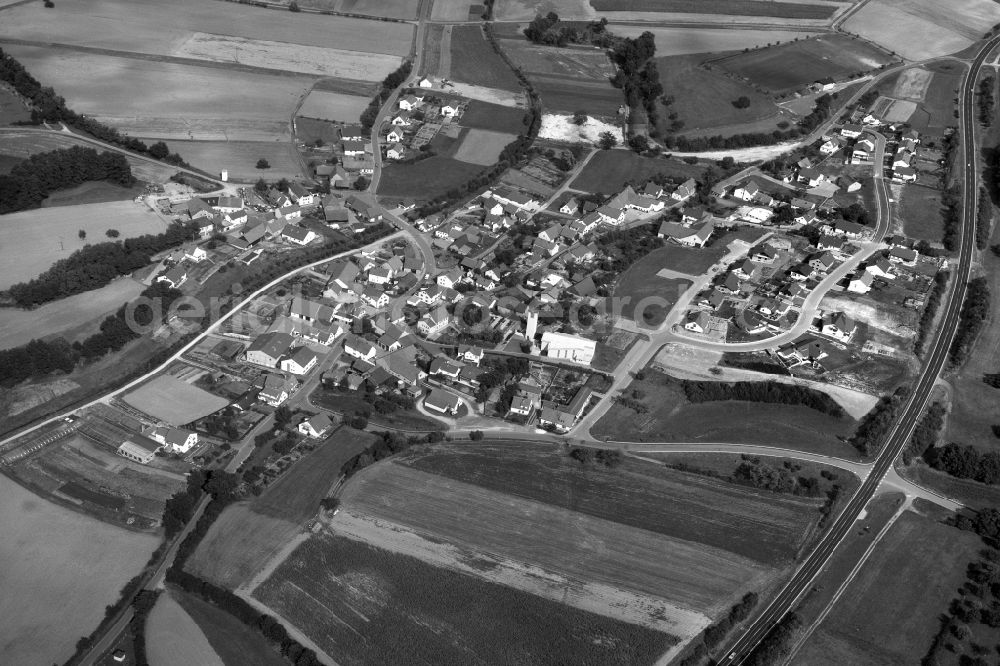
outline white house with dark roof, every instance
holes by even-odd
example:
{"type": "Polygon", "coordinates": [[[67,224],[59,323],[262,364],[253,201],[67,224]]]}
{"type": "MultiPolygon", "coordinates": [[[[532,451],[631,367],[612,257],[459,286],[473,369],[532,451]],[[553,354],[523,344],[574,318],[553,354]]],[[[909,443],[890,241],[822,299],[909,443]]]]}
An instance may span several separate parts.
{"type": "Polygon", "coordinates": [[[300,433],[308,437],[315,439],[320,439],[326,436],[329,431],[335,426],[329,416],[324,413],[319,413],[300,423],[297,428],[300,433]]]}
{"type": "Polygon", "coordinates": [[[309,372],[318,362],[318,358],[315,352],[305,346],[301,346],[296,349],[287,357],[282,359],[279,364],[281,370],[288,372],[295,375],[303,375],[309,372]]]}
{"type": "Polygon", "coordinates": [[[198,433],[178,428],[164,426],[155,428],[149,433],[149,437],[156,442],[162,445],[166,451],[182,454],[186,453],[198,443],[198,433]]]}
{"type": "Polygon", "coordinates": [[[310,229],[306,229],[295,225],[286,225],[281,233],[281,238],[298,245],[305,246],[317,238],[317,234],[310,229]]]}
{"type": "Polygon", "coordinates": [[[424,400],[424,404],[426,408],[440,414],[449,414],[453,415],[457,414],[460,408],[461,402],[460,398],[456,395],[440,389],[434,389],[428,394],[424,400]]]}

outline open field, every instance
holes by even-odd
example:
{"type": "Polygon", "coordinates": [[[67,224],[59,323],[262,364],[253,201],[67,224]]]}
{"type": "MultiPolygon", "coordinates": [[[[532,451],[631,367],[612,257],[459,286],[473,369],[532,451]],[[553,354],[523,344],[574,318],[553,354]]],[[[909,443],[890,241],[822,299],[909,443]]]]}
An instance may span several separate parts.
{"type": "Polygon", "coordinates": [[[571,663],[590,666],[650,664],[677,639],[634,624],[628,624],[576,609],[548,599],[437,566],[348,538],[323,534],[308,539],[253,595],[289,620],[342,665],[422,663],[443,665],[509,663],[571,663]]]}
{"type": "Polygon", "coordinates": [[[149,661],[156,666],[187,666],[193,664],[208,666],[224,666],[224,662],[214,650],[204,634],[180,604],[175,601],[170,592],[161,594],[147,619],[146,626],[146,650],[149,661]]]}
{"type": "Polygon", "coordinates": [[[470,18],[470,0],[435,0],[432,6],[431,17],[433,21],[464,21],[470,18]]]}
{"type": "Polygon", "coordinates": [[[920,102],[925,98],[927,90],[934,75],[930,70],[922,67],[910,67],[899,74],[894,84],[892,91],[892,96],[898,98],[920,102]]]}
{"type": "Polygon", "coordinates": [[[170,595],[196,624],[207,640],[213,650],[226,666],[287,666],[287,663],[259,632],[247,626],[230,614],[191,594],[171,589],[170,595]]]}
{"type": "Polygon", "coordinates": [[[763,16],[790,19],[828,19],[838,6],[831,4],[810,4],[798,2],[765,1],[755,0],[590,0],[590,4],[599,12],[609,11],[616,12],[645,12],[715,14],[741,16],[763,16]]]}
{"type": "Polygon", "coordinates": [[[527,129],[525,123],[526,109],[510,107],[476,100],[472,100],[468,104],[459,123],[464,127],[474,129],[491,130],[497,132],[508,132],[516,135],[525,133],[527,129]]]}
{"type": "Polygon", "coordinates": [[[530,78],[541,98],[543,108],[548,112],[561,112],[572,113],[578,110],[584,110],[590,115],[601,117],[616,117],[619,108],[624,102],[624,98],[620,90],[613,88],[607,80],[591,80],[532,74],[530,78]]]}
{"type": "Polygon", "coordinates": [[[308,144],[315,144],[316,140],[321,140],[327,144],[332,144],[340,141],[339,129],[338,126],[329,122],[300,116],[295,118],[295,125],[296,139],[300,140],[308,144]]]}
{"type": "MultiPolygon", "coordinates": [[[[770,43],[779,42],[783,43],[806,38],[816,34],[805,30],[796,31],[739,29],[688,27],[670,27],[651,25],[613,23],[607,27],[613,33],[620,36],[634,38],[647,31],[654,33],[657,57],[691,54],[716,53],[763,47],[770,43]]],[[[662,78],[666,71],[661,68],[660,73],[662,78]]]]}
{"type": "Polygon", "coordinates": [[[556,445],[497,442],[468,446],[445,445],[405,455],[399,462],[419,470],[521,498],[549,504],[632,527],[724,549],[767,565],[782,565],[794,559],[803,546],[812,524],[819,519],[820,500],[760,491],[703,476],[676,471],[654,463],[627,457],[619,467],[610,470],[598,464],[584,467],[556,445]]]}
{"type": "MultiPolygon", "coordinates": [[[[29,3],[4,11],[0,37],[11,37],[21,40],[115,50],[142,54],[175,55],[194,34],[201,33],[324,48],[335,46],[342,50],[404,56],[409,53],[414,26],[405,23],[381,22],[337,16],[319,16],[314,14],[285,12],[280,13],[234,4],[205,3],[198,0],[181,0],[167,4],[153,0],[96,0],[85,4],[68,3],[57,12],[51,12],[38,3],[29,3]]],[[[45,80],[29,67],[30,71],[45,84],[45,80]]]]}
{"type": "Polygon", "coordinates": [[[531,21],[540,11],[547,12],[551,11],[557,13],[562,20],[570,20],[593,19],[597,17],[597,13],[591,6],[588,0],[546,0],[543,4],[537,0],[497,0],[495,5],[494,14],[496,21],[531,21]]]}
{"type": "Polygon", "coordinates": [[[365,97],[320,90],[313,90],[306,98],[298,113],[301,116],[323,120],[353,123],[359,118],[361,113],[367,106],[370,100],[365,97]]]}
{"type": "Polygon", "coordinates": [[[451,63],[450,74],[453,79],[467,83],[516,92],[520,92],[520,85],[512,71],[494,50],[484,36],[481,28],[477,25],[465,25],[453,27],[451,42],[451,63]]]}
{"type": "Polygon", "coordinates": [[[30,112],[21,101],[19,97],[4,87],[0,87],[0,125],[9,125],[30,120],[30,112]]]}
{"type": "Polygon", "coordinates": [[[960,51],[971,45],[1000,20],[1000,5],[989,0],[953,0],[945,4],[930,0],[874,0],[865,5],[844,23],[844,29],[862,36],[910,60],[921,60],[960,51]]]}
{"type": "Polygon", "coordinates": [[[528,74],[548,75],[571,78],[607,81],[615,72],[615,68],[607,54],[589,47],[574,47],[556,48],[534,44],[523,38],[517,39],[505,39],[500,42],[502,48],[514,62],[528,74]]]}
{"type": "Polygon", "coordinates": [[[87,181],[77,186],[54,192],[42,201],[42,207],[74,206],[82,204],[101,203],[116,201],[131,201],[137,196],[144,194],[145,185],[140,181],[130,187],[124,187],[108,181],[87,181]]]}
{"type": "Polygon", "coordinates": [[[303,8],[310,8],[370,16],[403,19],[414,19],[416,15],[418,0],[299,0],[299,6],[303,8]]]}
{"type": "Polygon", "coordinates": [[[641,415],[623,405],[615,404],[590,430],[595,437],[618,441],[708,443],[738,442],[796,449],[854,459],[858,453],[844,441],[853,431],[857,421],[848,417],[835,418],[804,406],[737,401],[717,401],[694,404],[688,402],[681,386],[674,380],[659,372],[647,370],[645,380],[634,379],[625,391],[640,390],[646,395],[642,401],[652,408],[641,415]]]}
{"type": "Polygon", "coordinates": [[[622,316],[641,325],[658,326],[662,324],[670,310],[691,285],[692,281],[680,278],[664,278],[657,275],[657,271],[649,271],[653,264],[648,262],[641,268],[637,268],[638,262],[630,267],[616,282],[614,288],[614,297],[622,300],[622,316]]]}
{"type": "Polygon", "coordinates": [[[125,395],[122,399],[128,404],[145,413],[171,424],[178,426],[200,419],[221,409],[228,405],[230,401],[215,395],[173,376],[160,375],[125,395]]]}
{"type": "Polygon", "coordinates": [[[738,54],[711,62],[714,66],[744,78],[753,84],[778,94],[789,93],[824,78],[842,79],[849,78],[893,61],[891,56],[863,41],[842,35],[827,35],[738,54]]]}
{"type": "Polygon", "coordinates": [[[434,156],[414,163],[406,165],[396,164],[388,164],[384,166],[378,187],[378,196],[428,200],[444,194],[449,190],[462,185],[483,168],[447,157],[434,156]]]}
{"type": "Polygon", "coordinates": [[[901,196],[897,196],[896,200],[901,203],[895,209],[902,223],[902,229],[906,236],[919,240],[926,240],[936,245],[941,242],[943,231],[942,209],[940,191],[932,188],[913,184],[902,186],[892,186],[895,194],[897,189],[901,190],[901,196]]]}
{"type": "Polygon", "coordinates": [[[848,664],[885,664],[920,663],[940,627],[940,618],[966,578],[966,565],[975,558],[982,545],[981,539],[971,532],[963,532],[908,511],[892,526],[867,562],[797,657],[796,662],[821,665],[848,664]],[[887,613],[887,609],[906,610],[887,613]]]}
{"type": "Polygon", "coordinates": [[[199,575],[231,589],[236,589],[247,582],[291,541],[303,528],[302,523],[318,511],[320,501],[340,475],[340,466],[372,442],[372,436],[347,428],[341,428],[314,452],[297,463],[257,498],[228,507],[213,525],[190,560],[187,567],[199,575]]]}
{"type": "Polygon", "coordinates": [[[655,175],[660,174],[673,179],[679,183],[691,177],[698,178],[704,170],[704,166],[700,164],[690,165],[678,159],[645,158],[629,150],[612,150],[598,152],[571,183],[572,189],[603,194],[614,194],[620,192],[624,185],[631,182],[641,186],[655,175]]]}
{"type": "Polygon", "coordinates": [[[663,613],[676,624],[675,631],[682,631],[692,620],[682,608],[712,616],[750,589],[758,590],[769,580],[771,568],[727,550],[660,533],[624,526],[618,522],[587,515],[567,508],[484,488],[391,462],[366,469],[346,484],[341,497],[348,513],[394,523],[419,534],[530,565],[580,581],[592,582],[664,600],[663,613]]]}
{"type": "Polygon", "coordinates": [[[0,524],[4,524],[4,537],[0,543],[0,560],[4,573],[4,594],[0,600],[0,616],[5,618],[0,634],[0,649],[6,663],[27,664],[62,663],[70,656],[79,637],[93,630],[103,616],[103,608],[118,598],[119,590],[130,578],[139,573],[160,540],[155,536],[126,531],[41,499],[5,476],[0,476],[0,524]]]}
{"type": "Polygon", "coordinates": [[[167,226],[163,219],[143,205],[128,201],[121,201],[65,207],[43,208],[12,213],[0,217],[0,288],[7,288],[13,284],[34,278],[50,267],[56,261],[66,257],[86,244],[108,240],[105,233],[108,229],[118,229],[121,239],[145,234],[162,232],[167,226]],[[86,231],[86,240],[79,239],[78,230],[86,231]]]}
{"type": "Polygon", "coordinates": [[[501,152],[505,147],[516,139],[516,135],[508,133],[477,129],[472,129],[466,134],[454,155],[454,159],[464,162],[484,166],[495,164],[501,152]]]}
{"type": "Polygon", "coordinates": [[[780,109],[770,97],[758,91],[752,86],[740,80],[700,66],[703,56],[679,56],[656,59],[662,85],[675,100],[669,107],[657,106],[660,111],[662,126],[667,127],[672,122],[666,117],[670,113],[676,112],[684,123],[684,130],[706,129],[736,124],[742,125],[767,119],[774,125],[784,118],[780,109]],[[737,109],[732,102],[744,96],[751,101],[747,108],[737,109]]]}
{"type": "Polygon", "coordinates": [[[956,109],[955,96],[965,70],[964,66],[958,63],[946,61],[927,65],[927,69],[934,74],[924,94],[924,100],[910,118],[910,125],[923,135],[930,135],[934,137],[941,137],[943,132],[956,124],[956,109]]]}
{"type": "MultiPolygon", "coordinates": [[[[171,140],[168,145],[171,151],[179,153],[192,166],[217,176],[224,170],[228,171],[229,180],[255,182],[260,176],[272,181],[282,177],[297,178],[302,176],[301,166],[292,143],[288,141],[197,141],[171,140]],[[259,158],[267,159],[270,165],[270,169],[262,170],[256,169],[256,163],[259,158]]],[[[146,139],[148,143],[156,139],[146,139]]]]}

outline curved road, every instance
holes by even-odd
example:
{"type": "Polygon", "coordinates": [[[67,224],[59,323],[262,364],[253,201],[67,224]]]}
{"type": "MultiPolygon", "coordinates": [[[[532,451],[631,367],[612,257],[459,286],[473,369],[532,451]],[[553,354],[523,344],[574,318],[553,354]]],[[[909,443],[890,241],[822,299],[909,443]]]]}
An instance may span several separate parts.
{"type": "Polygon", "coordinates": [[[718,663],[729,665],[742,663],[767,634],[794,606],[832,556],[884,479],[891,472],[894,461],[909,440],[948,357],[948,352],[957,327],[973,260],[978,190],[974,108],[975,82],[990,51],[1000,43],[1000,37],[994,37],[979,50],[963,81],[959,104],[964,161],[964,197],[962,242],[955,280],[939,332],[934,339],[924,370],[875,460],[871,472],[828,531],[785,586],[749,627],[723,654],[718,663]]]}

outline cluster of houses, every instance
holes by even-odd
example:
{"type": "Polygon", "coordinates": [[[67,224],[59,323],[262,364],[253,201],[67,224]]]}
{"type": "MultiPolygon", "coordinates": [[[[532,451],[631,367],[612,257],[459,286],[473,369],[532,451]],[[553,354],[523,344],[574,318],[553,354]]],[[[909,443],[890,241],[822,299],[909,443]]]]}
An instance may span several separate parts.
{"type": "Polygon", "coordinates": [[[898,271],[900,267],[911,268],[916,266],[919,256],[918,251],[910,247],[908,242],[902,237],[894,236],[889,241],[890,247],[887,251],[875,257],[860,268],[850,279],[847,286],[847,291],[860,294],[870,293],[877,279],[887,282],[895,279],[898,275],[898,271]]]}
{"type": "Polygon", "coordinates": [[[831,155],[843,150],[847,156],[847,161],[857,163],[870,163],[876,159],[878,140],[886,140],[886,149],[896,146],[894,151],[886,151],[889,155],[884,166],[888,169],[893,180],[904,183],[916,182],[918,175],[914,162],[920,137],[916,130],[908,129],[897,129],[891,125],[888,129],[891,133],[888,138],[875,131],[884,124],[877,118],[869,114],[862,120],[862,124],[847,124],[840,128],[839,134],[825,136],[819,151],[825,155],[831,155]]]}
{"type": "Polygon", "coordinates": [[[448,98],[443,99],[419,87],[405,91],[398,101],[398,108],[382,128],[385,150],[385,157],[390,160],[406,160],[416,155],[423,147],[428,145],[440,131],[457,137],[457,121],[461,116],[465,108],[465,103],[448,98]]]}
{"type": "Polygon", "coordinates": [[[148,432],[148,436],[136,437],[123,441],[116,450],[117,455],[141,464],[148,464],[154,459],[157,452],[161,451],[165,453],[186,454],[198,444],[198,433],[189,430],[167,426],[160,426],[152,429],[148,432]]]}

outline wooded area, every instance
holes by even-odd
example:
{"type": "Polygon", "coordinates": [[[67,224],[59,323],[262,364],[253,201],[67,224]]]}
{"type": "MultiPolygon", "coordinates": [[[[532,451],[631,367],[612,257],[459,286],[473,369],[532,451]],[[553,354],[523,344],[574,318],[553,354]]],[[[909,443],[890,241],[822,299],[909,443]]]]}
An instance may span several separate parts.
{"type": "Polygon", "coordinates": [[[808,387],[776,382],[726,382],[683,380],[682,385],[689,402],[696,403],[713,401],[734,400],[795,405],[801,405],[838,418],[844,416],[845,412],[835,400],[825,393],[808,387]]]}
{"type": "Polygon", "coordinates": [[[89,181],[107,181],[126,187],[131,186],[135,181],[129,163],[123,155],[107,151],[99,153],[94,149],[76,146],[66,149],[61,149],[32,155],[12,168],[9,174],[0,174],[0,214],[4,214],[39,207],[44,199],[53,191],[70,188],[89,181]]]}

